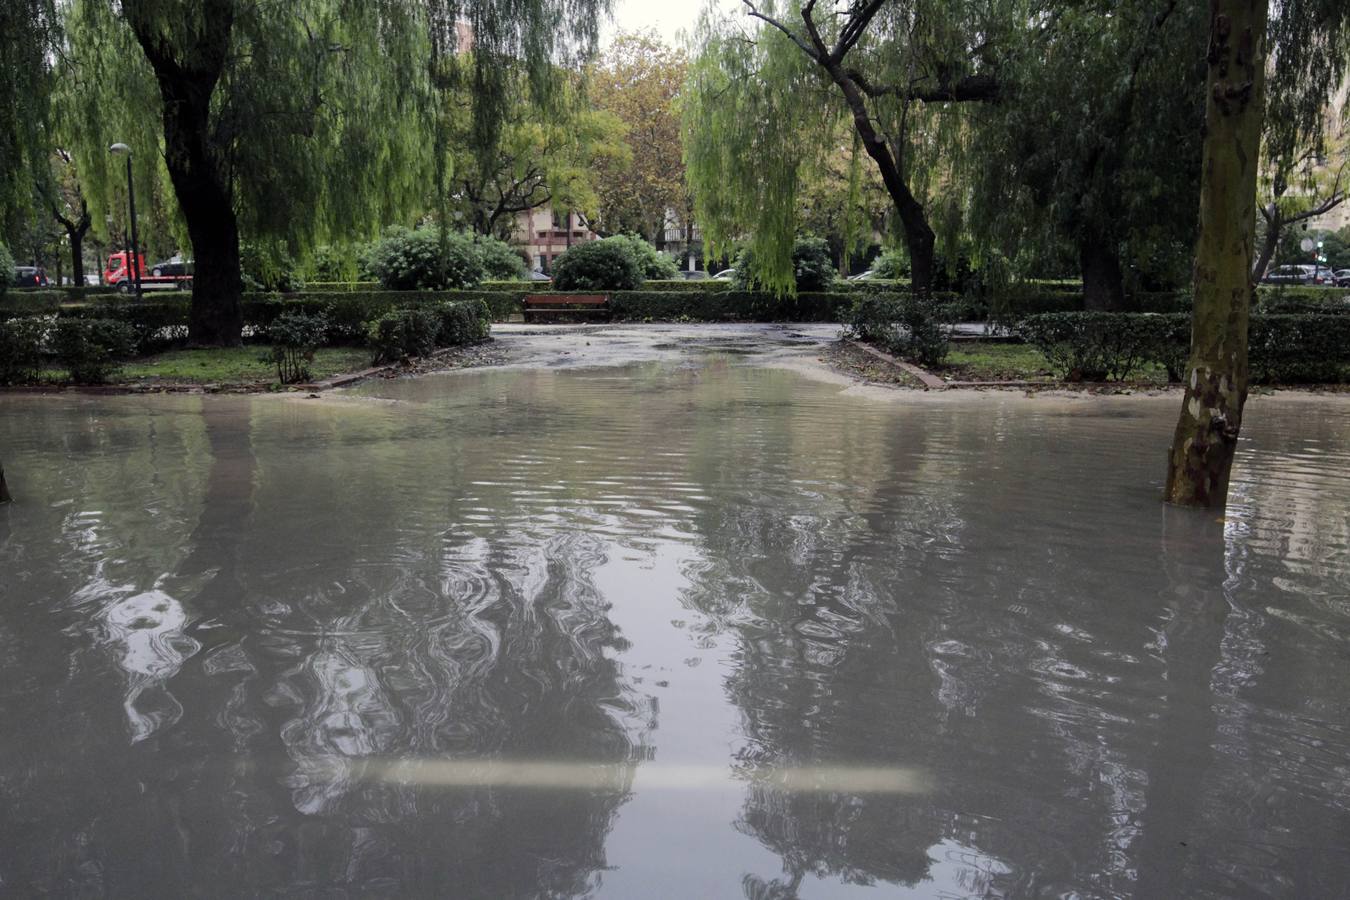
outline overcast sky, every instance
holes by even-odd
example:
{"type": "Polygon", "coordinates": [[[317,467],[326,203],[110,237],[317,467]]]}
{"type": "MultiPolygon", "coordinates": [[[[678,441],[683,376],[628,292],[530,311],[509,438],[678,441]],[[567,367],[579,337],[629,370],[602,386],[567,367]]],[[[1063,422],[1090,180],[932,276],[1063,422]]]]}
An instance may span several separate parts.
{"type": "MultiPolygon", "coordinates": [[[[614,0],[614,19],[602,29],[601,45],[607,44],[617,30],[629,30],[654,29],[668,44],[679,45],[678,32],[685,31],[692,34],[701,11],[709,0],[614,0]]],[[[740,0],[710,0],[725,10],[734,12],[741,5],[740,0]]]]}

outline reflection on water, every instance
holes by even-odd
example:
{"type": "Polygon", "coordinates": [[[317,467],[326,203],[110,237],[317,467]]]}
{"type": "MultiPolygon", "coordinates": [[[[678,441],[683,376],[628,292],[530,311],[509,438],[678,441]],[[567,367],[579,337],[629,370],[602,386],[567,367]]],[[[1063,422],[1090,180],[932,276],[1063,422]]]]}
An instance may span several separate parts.
{"type": "Polygon", "coordinates": [[[1163,508],[1156,500],[1173,399],[881,402],[713,354],[682,364],[561,372],[482,372],[369,385],[352,398],[10,398],[0,403],[0,443],[19,502],[0,513],[0,801],[0,882],[5,893],[105,894],[832,897],[862,889],[900,896],[1339,896],[1350,877],[1350,668],[1350,405],[1340,399],[1255,399],[1226,520],[1163,508]]]}

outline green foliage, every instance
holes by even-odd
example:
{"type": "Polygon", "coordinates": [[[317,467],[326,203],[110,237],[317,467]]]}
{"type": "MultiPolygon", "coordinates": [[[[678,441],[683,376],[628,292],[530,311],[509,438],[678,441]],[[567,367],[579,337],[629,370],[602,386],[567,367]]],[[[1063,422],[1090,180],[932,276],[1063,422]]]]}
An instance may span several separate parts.
{"type": "Polygon", "coordinates": [[[241,274],[244,290],[250,292],[287,292],[303,290],[305,285],[294,260],[281,244],[246,241],[240,247],[241,274]]]}
{"type": "Polygon", "coordinates": [[[310,367],[316,351],[325,341],[328,324],[325,317],[296,311],[285,311],[272,320],[266,330],[266,336],[272,343],[270,356],[282,384],[291,384],[306,381],[311,377],[310,367]]]}
{"type": "Polygon", "coordinates": [[[638,265],[644,281],[650,279],[669,280],[681,277],[677,262],[669,254],[659,251],[650,243],[638,235],[618,235],[604,240],[626,243],[632,256],[638,265]]]}
{"type": "MultiPolygon", "coordinates": [[[[1061,375],[1071,380],[1123,379],[1147,362],[1163,365],[1172,381],[1180,380],[1186,368],[1190,348],[1191,320],[1190,314],[1079,313],[1035,315],[1018,324],[1017,331],[1030,343],[1037,347],[1061,375]]],[[[1350,373],[1350,316],[1319,314],[1255,314],[1250,318],[1249,359],[1252,380],[1256,383],[1321,383],[1344,382],[1350,373]]]]}
{"type": "Polygon", "coordinates": [[[371,322],[368,327],[368,339],[373,351],[372,364],[376,365],[398,361],[402,359],[426,356],[435,350],[442,320],[434,310],[409,307],[390,311],[371,322]]]}
{"type": "Polygon", "coordinates": [[[495,237],[481,235],[476,238],[476,247],[481,265],[483,279],[506,281],[516,281],[523,280],[527,274],[525,261],[520,252],[509,244],[495,237]]]}
{"type": "Polygon", "coordinates": [[[559,290],[576,290],[580,291],[635,290],[642,284],[643,274],[627,238],[609,238],[575,245],[554,261],[553,286],[559,290]]]}
{"type": "Polygon", "coordinates": [[[1096,312],[1034,314],[1016,325],[1019,334],[1042,353],[1061,376],[1071,381],[1122,380],[1149,360],[1166,365],[1171,380],[1179,379],[1189,347],[1190,324],[1188,315],[1129,314],[1096,312]]]}
{"type": "Polygon", "coordinates": [[[929,299],[907,295],[866,295],[855,299],[847,314],[846,322],[852,335],[860,340],[879,345],[894,355],[909,359],[923,366],[941,365],[949,350],[949,341],[940,306],[929,299]]]}
{"type": "MultiPolygon", "coordinates": [[[[33,205],[32,181],[34,173],[44,169],[51,149],[44,138],[52,89],[52,62],[60,31],[58,4],[53,0],[8,0],[0,9],[0,235],[15,227],[33,205]]],[[[7,281],[9,274],[7,264],[0,272],[7,281]]]]}
{"type": "Polygon", "coordinates": [[[336,245],[326,244],[316,247],[311,255],[304,273],[308,284],[325,283],[323,284],[352,282],[358,275],[357,247],[353,245],[336,245]]]}
{"type": "Polygon", "coordinates": [[[455,346],[485,339],[489,335],[490,325],[490,312],[486,303],[478,301],[448,302],[437,303],[433,310],[439,321],[436,345],[444,347],[455,346]]]}
{"type": "Polygon", "coordinates": [[[36,379],[42,367],[42,348],[51,324],[49,319],[33,317],[0,320],[0,384],[13,384],[30,382],[36,379]]]}
{"type": "Polygon", "coordinates": [[[13,278],[13,274],[14,260],[8,249],[3,242],[0,242],[0,300],[3,300],[13,278]]]}
{"type": "Polygon", "coordinates": [[[907,278],[910,273],[908,254],[902,250],[896,249],[885,249],[870,266],[878,278],[885,279],[897,279],[907,278]]]}
{"type": "Polygon", "coordinates": [[[1344,383],[1350,379],[1350,316],[1306,314],[1298,315],[1258,315],[1251,316],[1249,335],[1249,363],[1252,380],[1257,383],[1344,383]]]}
{"type": "MultiPolygon", "coordinates": [[[[828,244],[824,239],[812,236],[797,237],[793,246],[791,257],[794,291],[816,292],[829,290],[838,275],[832,263],[828,244]]],[[[733,284],[740,289],[751,289],[762,287],[767,290],[773,289],[760,281],[761,268],[756,261],[753,247],[745,247],[737,257],[733,284]]]]}
{"type": "Polygon", "coordinates": [[[395,290],[420,290],[473,287],[484,278],[483,260],[472,236],[461,232],[442,233],[439,229],[426,227],[412,230],[398,225],[386,230],[385,235],[369,254],[370,267],[384,288],[395,290]]]}
{"type": "Polygon", "coordinates": [[[135,351],[135,334],[131,327],[122,322],[110,319],[59,318],[53,327],[51,339],[52,349],[61,365],[68,369],[71,379],[76,383],[97,384],[106,382],[109,376],[118,370],[122,361],[132,356],[135,351]]]}

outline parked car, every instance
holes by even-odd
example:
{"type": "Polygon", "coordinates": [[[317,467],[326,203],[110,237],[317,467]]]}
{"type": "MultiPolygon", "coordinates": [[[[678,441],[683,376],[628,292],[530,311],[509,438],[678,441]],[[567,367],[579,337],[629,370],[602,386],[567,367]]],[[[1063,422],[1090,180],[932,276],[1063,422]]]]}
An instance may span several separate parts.
{"type": "Polygon", "coordinates": [[[1314,267],[1310,265],[1283,265],[1268,271],[1261,282],[1269,284],[1305,285],[1314,283],[1314,267]]]}
{"type": "Polygon", "coordinates": [[[1335,286],[1342,287],[1350,287],[1350,268],[1335,271],[1333,277],[1335,286]]]}
{"type": "Polygon", "coordinates": [[[707,280],[711,278],[711,274],[706,271],[702,270],[682,271],[682,275],[685,280],[707,280]]]}
{"type": "Polygon", "coordinates": [[[48,287],[50,282],[43,267],[21,266],[14,269],[13,274],[12,285],[16,287],[48,287]]]}
{"type": "Polygon", "coordinates": [[[729,268],[721,271],[713,275],[713,279],[727,281],[732,280],[735,276],[735,269],[729,268]]]}
{"type": "Polygon", "coordinates": [[[882,277],[873,269],[869,269],[856,275],[848,276],[847,280],[851,282],[873,280],[882,277]]]}
{"type": "Polygon", "coordinates": [[[184,260],[181,256],[175,255],[168,260],[156,263],[150,268],[150,274],[154,277],[188,275],[193,274],[193,260],[184,260]]]}
{"type": "Polygon", "coordinates": [[[532,270],[528,276],[528,281],[539,283],[547,283],[552,281],[552,278],[548,275],[538,270],[532,270]]]}

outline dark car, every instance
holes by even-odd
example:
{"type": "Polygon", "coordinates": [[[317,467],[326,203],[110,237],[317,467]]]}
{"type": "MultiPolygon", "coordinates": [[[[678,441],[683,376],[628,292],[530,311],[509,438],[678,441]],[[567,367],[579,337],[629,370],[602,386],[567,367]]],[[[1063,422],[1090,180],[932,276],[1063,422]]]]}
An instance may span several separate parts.
{"type": "Polygon", "coordinates": [[[48,287],[50,282],[43,267],[21,266],[15,268],[12,283],[14,287],[48,287]]]}
{"type": "Polygon", "coordinates": [[[183,260],[180,256],[174,256],[168,260],[156,263],[150,268],[150,275],[157,277],[167,277],[193,274],[193,260],[183,260]]]}

